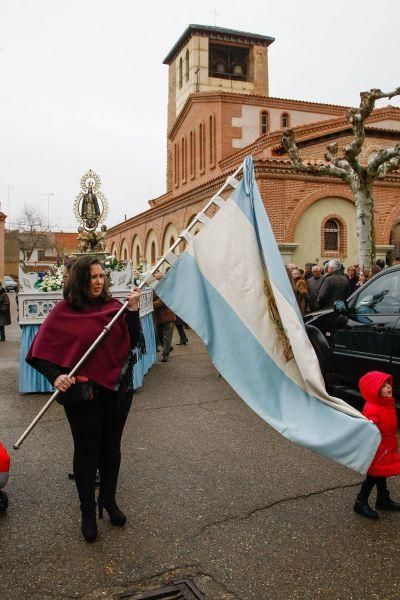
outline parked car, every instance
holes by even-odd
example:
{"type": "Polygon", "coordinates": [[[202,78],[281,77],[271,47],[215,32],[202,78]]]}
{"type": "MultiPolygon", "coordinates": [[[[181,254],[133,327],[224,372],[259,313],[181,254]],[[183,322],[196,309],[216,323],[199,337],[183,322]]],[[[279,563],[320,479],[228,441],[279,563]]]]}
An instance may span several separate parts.
{"type": "Polygon", "coordinates": [[[333,309],[306,314],[304,318],[307,332],[319,359],[321,370],[330,393],[346,399],[358,408],[363,405],[358,389],[359,378],[369,370],[379,370],[392,374],[394,382],[394,393],[399,408],[400,392],[400,264],[380,272],[357,289],[347,301],[337,301],[333,309]]]}
{"type": "Polygon", "coordinates": [[[3,281],[3,287],[4,287],[6,291],[13,291],[17,292],[18,290],[18,285],[16,281],[10,276],[5,275],[3,281]]]}

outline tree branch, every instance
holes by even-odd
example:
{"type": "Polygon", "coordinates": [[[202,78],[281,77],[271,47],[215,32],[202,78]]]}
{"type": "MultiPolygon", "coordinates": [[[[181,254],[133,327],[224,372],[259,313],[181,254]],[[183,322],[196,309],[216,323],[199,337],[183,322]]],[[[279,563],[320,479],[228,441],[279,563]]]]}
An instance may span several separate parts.
{"type": "Polygon", "coordinates": [[[360,93],[360,104],[358,108],[353,108],[348,111],[347,118],[348,122],[352,125],[354,138],[353,142],[344,148],[344,155],[351,166],[357,173],[361,172],[362,168],[358,162],[357,158],[361,151],[365,138],[364,122],[371,114],[375,107],[376,100],[384,98],[390,99],[395,96],[400,95],[400,86],[391,92],[387,93],[383,92],[379,89],[372,89],[368,91],[360,93]]]}
{"type": "Polygon", "coordinates": [[[367,170],[367,174],[372,177],[376,176],[381,177],[383,172],[387,172],[389,170],[394,170],[398,167],[392,165],[399,164],[400,152],[400,144],[398,144],[392,148],[380,150],[374,158],[369,164],[367,170]],[[390,163],[392,166],[390,168],[390,163]]]}
{"type": "Polygon", "coordinates": [[[398,156],[397,158],[393,158],[387,162],[383,163],[378,169],[377,173],[376,178],[383,178],[387,175],[386,174],[392,171],[398,170],[400,165],[400,159],[398,156]]]}
{"type": "MultiPolygon", "coordinates": [[[[328,175],[342,178],[343,180],[348,181],[349,171],[344,168],[344,166],[340,167],[335,164],[334,161],[330,161],[334,164],[323,164],[313,165],[304,163],[301,157],[294,139],[294,135],[293,130],[290,129],[285,131],[282,137],[282,144],[296,169],[300,171],[308,174],[320,176],[324,175],[328,175]]],[[[331,154],[334,156],[331,149],[331,154]]]]}
{"type": "Polygon", "coordinates": [[[338,142],[333,142],[327,146],[327,148],[324,154],[325,159],[330,162],[335,166],[346,171],[346,172],[350,172],[350,166],[347,160],[338,156],[338,142]]]}
{"type": "Polygon", "coordinates": [[[360,95],[361,100],[360,105],[358,111],[364,120],[369,117],[373,110],[374,109],[376,100],[386,98],[390,99],[395,96],[400,95],[400,86],[391,92],[383,92],[379,89],[374,88],[367,92],[361,92],[360,95]]]}

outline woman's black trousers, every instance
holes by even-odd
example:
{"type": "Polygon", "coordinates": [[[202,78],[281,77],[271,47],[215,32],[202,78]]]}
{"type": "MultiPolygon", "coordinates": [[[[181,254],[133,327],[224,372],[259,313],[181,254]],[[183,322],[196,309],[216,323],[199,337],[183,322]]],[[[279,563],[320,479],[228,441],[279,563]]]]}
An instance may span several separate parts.
{"type": "Polygon", "coordinates": [[[74,443],[74,454],[73,465],[76,483],[81,504],[85,508],[95,507],[95,482],[97,467],[100,473],[100,486],[99,495],[106,501],[115,497],[121,458],[121,452],[120,447],[122,434],[132,401],[132,391],[127,391],[123,394],[97,386],[97,392],[93,400],[64,407],[70,425],[74,443]]]}

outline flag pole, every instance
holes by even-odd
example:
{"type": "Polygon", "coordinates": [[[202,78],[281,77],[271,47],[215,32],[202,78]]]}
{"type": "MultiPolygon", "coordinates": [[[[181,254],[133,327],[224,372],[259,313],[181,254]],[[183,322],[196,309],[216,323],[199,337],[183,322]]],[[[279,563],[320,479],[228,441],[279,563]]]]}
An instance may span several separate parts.
{"type": "MultiPolygon", "coordinates": [[[[239,183],[236,177],[243,170],[243,164],[238,168],[232,175],[227,178],[225,182],[215,195],[211,198],[204,208],[195,216],[187,228],[180,234],[175,242],[169,249],[149,271],[144,275],[143,280],[137,287],[140,289],[146,284],[150,284],[156,280],[154,273],[166,262],[171,265],[177,259],[173,253],[174,249],[178,246],[181,241],[190,239],[190,230],[198,223],[206,223],[209,219],[205,213],[213,204],[219,207],[223,205],[224,200],[220,197],[227,187],[236,188],[239,183]]],[[[111,328],[124,312],[129,304],[127,300],[108,324],[103,329],[103,330],[68,374],[68,377],[72,377],[89,357],[109,332],[111,328]]],[[[22,443],[41,419],[61,392],[57,389],[48,400],[17,441],[13,445],[14,450],[19,449],[22,443]]]]}
{"type": "Polygon", "coordinates": [[[182,241],[188,241],[191,236],[190,232],[196,224],[201,223],[205,224],[209,219],[205,213],[212,205],[218,206],[220,209],[223,205],[224,201],[221,195],[228,187],[235,188],[241,183],[235,178],[242,172],[244,163],[241,164],[232,175],[228,176],[225,182],[221,187],[216,194],[215,193],[202,210],[195,216],[186,229],[181,232],[177,239],[158,261],[155,266],[145,273],[143,277],[143,283],[147,283],[151,285],[152,282],[156,281],[154,274],[166,261],[171,267],[176,258],[173,252],[182,241]]]}

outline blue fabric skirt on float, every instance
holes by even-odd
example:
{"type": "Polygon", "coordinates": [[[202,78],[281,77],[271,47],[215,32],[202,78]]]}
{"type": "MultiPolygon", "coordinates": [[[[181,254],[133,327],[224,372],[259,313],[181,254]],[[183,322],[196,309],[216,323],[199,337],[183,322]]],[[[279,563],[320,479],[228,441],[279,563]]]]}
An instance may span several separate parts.
{"type": "Polygon", "coordinates": [[[40,325],[31,324],[33,325],[23,325],[22,327],[20,347],[20,361],[19,384],[19,393],[49,393],[53,391],[53,387],[45,377],[25,362],[25,358],[36,334],[39,329],[40,325]]]}
{"type": "Polygon", "coordinates": [[[146,351],[134,366],[133,374],[134,390],[142,387],[144,377],[157,359],[156,342],[153,321],[153,314],[149,313],[141,318],[142,329],[145,340],[146,347],[146,351]]]}

